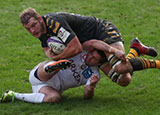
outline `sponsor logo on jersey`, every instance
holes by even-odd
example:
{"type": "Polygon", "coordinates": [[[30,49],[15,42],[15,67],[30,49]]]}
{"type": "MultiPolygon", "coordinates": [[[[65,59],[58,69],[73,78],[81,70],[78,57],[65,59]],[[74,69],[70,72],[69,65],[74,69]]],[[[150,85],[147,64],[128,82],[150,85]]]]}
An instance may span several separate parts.
{"type": "Polygon", "coordinates": [[[85,61],[87,54],[83,54],[82,58],[83,62],[85,61]]]}
{"type": "Polygon", "coordinates": [[[69,36],[70,34],[67,30],[62,27],[61,27],[58,32],[57,36],[62,39],[63,42],[65,42],[69,36]]]}
{"type": "Polygon", "coordinates": [[[71,68],[70,66],[72,73],[72,74],[77,82],[77,84],[80,83],[80,75],[78,71],[77,73],[76,63],[75,65],[74,60],[69,60],[71,63],[71,68]]]}
{"type": "Polygon", "coordinates": [[[87,79],[91,77],[94,72],[92,71],[91,67],[89,67],[85,69],[82,73],[83,76],[87,79]]]}

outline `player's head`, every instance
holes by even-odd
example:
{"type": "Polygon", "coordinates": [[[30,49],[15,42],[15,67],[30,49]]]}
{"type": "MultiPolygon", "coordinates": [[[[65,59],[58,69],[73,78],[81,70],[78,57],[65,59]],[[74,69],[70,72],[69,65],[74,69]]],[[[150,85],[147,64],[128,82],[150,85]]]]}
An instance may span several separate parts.
{"type": "Polygon", "coordinates": [[[105,55],[103,51],[95,50],[88,52],[87,57],[86,55],[85,63],[89,66],[98,66],[104,64],[107,60],[105,55]]]}
{"type": "Polygon", "coordinates": [[[26,9],[20,14],[20,18],[21,22],[26,29],[29,31],[27,32],[30,32],[34,37],[39,38],[45,31],[43,23],[43,20],[40,14],[38,13],[37,12],[34,8],[29,8],[27,9],[26,9]]]}

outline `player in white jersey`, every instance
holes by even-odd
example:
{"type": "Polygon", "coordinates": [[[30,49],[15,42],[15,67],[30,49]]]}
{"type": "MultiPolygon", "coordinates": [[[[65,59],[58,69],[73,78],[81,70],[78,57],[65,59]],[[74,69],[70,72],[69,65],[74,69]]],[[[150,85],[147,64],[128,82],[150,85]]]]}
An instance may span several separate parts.
{"type": "Polygon", "coordinates": [[[84,97],[85,99],[89,99],[93,97],[94,93],[94,89],[96,85],[97,82],[99,81],[100,75],[97,68],[95,67],[90,67],[86,65],[84,61],[86,54],[87,53],[83,52],[68,60],[61,60],[57,62],[53,61],[45,61],[39,64],[35,67],[31,71],[29,75],[29,80],[31,84],[33,93],[19,93],[9,90],[5,93],[3,93],[1,100],[1,102],[14,101],[14,98],[28,102],[36,103],[49,102],[56,102],[60,101],[62,92],[67,89],[70,88],[81,86],[81,85],[85,85],[84,97]],[[70,64],[70,68],[64,69],[65,68],[70,64]]]}

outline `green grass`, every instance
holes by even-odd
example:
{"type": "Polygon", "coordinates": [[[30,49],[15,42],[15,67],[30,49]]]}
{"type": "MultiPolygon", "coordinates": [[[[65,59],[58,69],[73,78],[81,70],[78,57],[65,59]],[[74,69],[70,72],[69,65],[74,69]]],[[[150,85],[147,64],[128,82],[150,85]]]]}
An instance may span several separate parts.
{"type": "MultiPolygon", "coordinates": [[[[47,59],[41,49],[40,42],[29,34],[22,26],[19,19],[19,15],[23,9],[30,7],[36,8],[41,15],[52,12],[70,12],[90,16],[97,16],[95,17],[106,19],[114,23],[120,30],[124,40],[126,52],[128,52],[131,39],[138,36],[143,43],[155,47],[159,53],[160,51],[160,41],[159,36],[160,18],[159,14],[160,10],[160,0],[33,0],[0,0],[0,14],[1,18],[0,23],[0,89],[0,95],[7,89],[11,89],[20,92],[31,92],[31,87],[28,80],[29,71],[38,63],[47,59]]],[[[94,98],[88,101],[83,100],[83,95],[84,87],[77,88],[68,90],[63,93],[63,99],[61,103],[51,104],[34,104],[17,101],[13,103],[0,104],[0,115],[11,115],[9,114],[21,115],[29,114],[36,115],[52,114],[59,115],[102,115],[106,114],[111,115],[156,115],[160,114],[160,71],[155,69],[150,70],[146,70],[139,72],[134,72],[131,84],[127,87],[120,87],[102,74],[102,78],[97,87],[94,98]]],[[[160,59],[159,55],[154,59],[160,59]]]]}

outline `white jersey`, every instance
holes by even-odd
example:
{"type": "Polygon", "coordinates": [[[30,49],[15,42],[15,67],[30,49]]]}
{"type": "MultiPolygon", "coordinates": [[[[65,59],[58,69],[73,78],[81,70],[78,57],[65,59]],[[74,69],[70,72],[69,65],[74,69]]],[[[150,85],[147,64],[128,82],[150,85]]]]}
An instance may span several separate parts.
{"type": "Polygon", "coordinates": [[[45,86],[50,86],[57,90],[57,91],[62,92],[67,89],[70,88],[76,87],[82,85],[88,85],[90,82],[90,77],[93,73],[97,74],[100,79],[100,75],[97,67],[90,67],[86,65],[84,61],[86,54],[86,52],[82,52],[76,56],[67,60],[70,60],[71,62],[71,67],[67,68],[69,69],[61,70],[56,74],[49,80],[47,82],[43,82],[37,79],[34,74],[40,64],[35,67],[30,73],[29,79],[32,86],[32,91],[34,92],[38,92],[40,89],[41,88],[45,86]]]}

